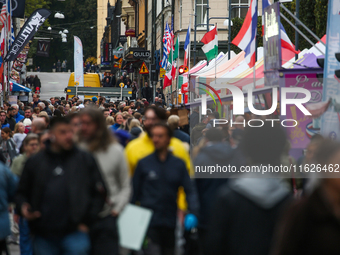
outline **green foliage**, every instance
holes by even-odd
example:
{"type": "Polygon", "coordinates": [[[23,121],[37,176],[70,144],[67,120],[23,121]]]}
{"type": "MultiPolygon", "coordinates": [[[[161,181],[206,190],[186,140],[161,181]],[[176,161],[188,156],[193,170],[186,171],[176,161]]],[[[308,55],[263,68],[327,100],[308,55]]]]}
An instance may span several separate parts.
{"type": "Polygon", "coordinates": [[[328,1],[329,0],[316,0],[315,8],[314,13],[315,17],[316,29],[316,33],[320,38],[324,35],[326,34],[327,22],[328,1]]]}
{"type": "MultiPolygon", "coordinates": [[[[305,1],[300,1],[300,19],[312,32],[316,33],[316,20],[314,12],[315,8],[315,4],[316,0],[303,0],[305,1]]],[[[306,41],[306,40],[302,38],[299,42],[299,47],[301,50],[306,48],[310,48],[311,44],[306,41]]],[[[300,26],[301,31],[313,42],[315,42],[315,40],[306,30],[301,27],[300,26]]]]}
{"type": "MultiPolygon", "coordinates": [[[[231,28],[231,38],[230,42],[236,37],[238,33],[241,28],[244,21],[244,19],[241,19],[237,17],[233,19],[232,18],[233,26],[231,28]]],[[[230,47],[232,51],[233,51],[237,54],[242,51],[238,48],[238,47],[232,44],[231,45],[230,47]]]]}
{"type": "MultiPolygon", "coordinates": [[[[328,0],[300,0],[300,12],[299,14],[300,20],[320,38],[326,34],[327,20],[327,16],[328,0]]],[[[293,44],[295,44],[295,29],[290,26],[282,17],[281,21],[287,33],[293,44]]],[[[302,50],[306,48],[311,48],[311,45],[299,34],[299,49],[302,50]]],[[[296,0],[294,0],[290,3],[283,4],[294,14],[296,10],[296,0]]],[[[315,38],[310,35],[306,30],[299,26],[299,28],[312,42],[316,43],[315,38]]],[[[281,8],[281,11],[294,25],[296,21],[292,18],[281,8]]]]}
{"type": "Polygon", "coordinates": [[[92,56],[90,57],[88,57],[85,62],[85,63],[89,63],[88,62],[95,65],[97,62],[97,58],[92,56]]]}
{"type": "MultiPolygon", "coordinates": [[[[285,29],[288,36],[294,45],[295,43],[295,29],[291,26],[281,17],[280,16],[280,20],[282,24],[285,29]]],[[[296,9],[296,0],[291,1],[293,2],[284,3],[284,5],[290,12],[294,14],[296,9]]],[[[283,8],[280,8],[281,13],[286,17],[290,20],[289,21],[295,24],[295,20],[285,11],[284,12],[283,8]]]]}
{"type": "Polygon", "coordinates": [[[43,8],[48,8],[50,4],[50,1],[48,0],[26,0],[25,3],[25,17],[29,17],[36,9],[43,8]]]}
{"type": "MultiPolygon", "coordinates": [[[[237,17],[233,19],[232,18],[233,25],[231,29],[231,41],[236,37],[240,30],[243,24],[244,21],[245,20],[237,17]]],[[[258,47],[262,47],[263,46],[262,31],[262,21],[261,17],[258,17],[257,30],[257,41],[258,47]]],[[[231,50],[235,52],[237,55],[240,51],[241,53],[241,49],[236,46],[232,44],[231,45],[231,50]]]]}
{"type": "MultiPolygon", "coordinates": [[[[60,61],[67,60],[67,69],[71,69],[73,72],[74,62],[73,56],[74,54],[74,36],[78,36],[81,40],[83,45],[84,60],[92,56],[97,56],[97,31],[96,26],[93,30],[91,27],[95,26],[97,22],[97,0],[70,0],[64,1],[50,0],[51,2],[49,7],[53,11],[48,21],[52,29],[51,34],[46,30],[47,26],[37,33],[37,36],[42,37],[54,37],[51,41],[49,58],[35,56],[36,50],[36,41],[32,45],[32,49],[30,52],[34,58],[34,66],[40,66],[42,71],[51,71],[53,64],[60,60],[60,61]],[[67,43],[62,43],[59,31],[63,31],[66,28],[69,32],[67,35],[67,43]],[[57,19],[53,17],[56,11],[62,12],[66,19],[57,19]]],[[[29,1],[39,1],[37,0],[26,0],[29,1]]]]}

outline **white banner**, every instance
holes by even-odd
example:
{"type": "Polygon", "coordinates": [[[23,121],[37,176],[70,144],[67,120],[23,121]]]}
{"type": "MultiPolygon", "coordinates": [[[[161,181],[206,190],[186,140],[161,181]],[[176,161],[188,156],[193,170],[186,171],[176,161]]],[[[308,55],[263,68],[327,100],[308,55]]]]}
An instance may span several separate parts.
{"type": "Polygon", "coordinates": [[[74,36],[74,76],[75,86],[84,87],[84,75],[83,56],[83,48],[81,40],[76,36],[74,36]]]}

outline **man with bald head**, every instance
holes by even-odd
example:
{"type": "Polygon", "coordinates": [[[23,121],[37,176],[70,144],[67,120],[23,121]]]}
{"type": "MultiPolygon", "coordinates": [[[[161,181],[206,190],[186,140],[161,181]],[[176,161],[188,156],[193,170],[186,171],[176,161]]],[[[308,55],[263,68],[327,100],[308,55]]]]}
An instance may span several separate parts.
{"type": "Polygon", "coordinates": [[[38,134],[39,134],[45,130],[46,128],[46,124],[45,119],[41,117],[36,117],[38,118],[34,118],[32,122],[31,129],[31,133],[38,134]]]}

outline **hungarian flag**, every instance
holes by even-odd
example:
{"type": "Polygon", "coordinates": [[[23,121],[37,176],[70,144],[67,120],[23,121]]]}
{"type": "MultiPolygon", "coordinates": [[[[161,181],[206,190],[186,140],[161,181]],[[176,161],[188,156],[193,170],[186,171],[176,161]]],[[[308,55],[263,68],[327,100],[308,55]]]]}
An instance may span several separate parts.
{"type": "Polygon", "coordinates": [[[175,47],[174,53],[171,48],[171,50],[167,67],[165,77],[164,75],[164,80],[163,89],[169,86],[171,86],[172,82],[176,75],[176,63],[174,60],[178,58],[179,44],[179,39],[177,36],[175,47]]]}
{"type": "Polygon", "coordinates": [[[205,44],[202,47],[203,52],[205,53],[208,61],[209,61],[215,58],[218,54],[218,41],[217,28],[215,25],[215,27],[205,34],[201,41],[201,42],[205,44]]]}

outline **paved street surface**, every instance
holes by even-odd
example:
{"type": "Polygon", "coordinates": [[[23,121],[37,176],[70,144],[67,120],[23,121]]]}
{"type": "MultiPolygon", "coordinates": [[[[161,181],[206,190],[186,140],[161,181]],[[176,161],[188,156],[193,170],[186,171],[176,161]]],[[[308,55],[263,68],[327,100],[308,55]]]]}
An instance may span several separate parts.
{"type": "MultiPolygon", "coordinates": [[[[54,73],[38,72],[40,73],[34,72],[29,72],[28,75],[36,75],[40,78],[41,84],[41,93],[40,95],[42,100],[45,100],[51,98],[49,97],[54,97],[58,96],[59,97],[63,96],[66,97],[64,90],[67,87],[69,78],[70,77],[70,73],[54,73]]],[[[32,100],[31,96],[29,100],[32,100]]]]}

